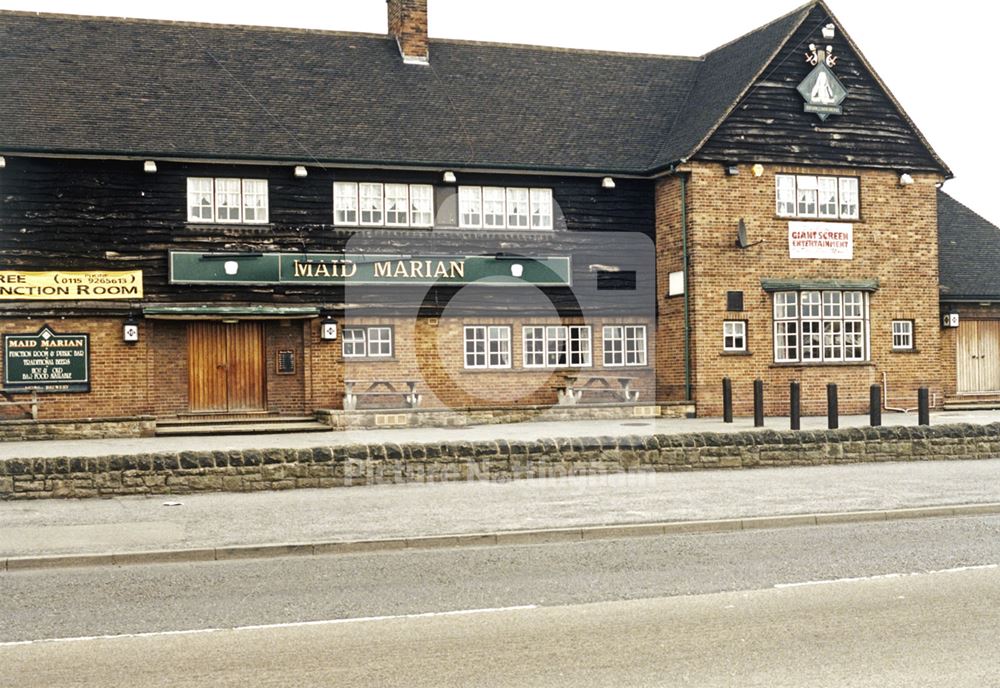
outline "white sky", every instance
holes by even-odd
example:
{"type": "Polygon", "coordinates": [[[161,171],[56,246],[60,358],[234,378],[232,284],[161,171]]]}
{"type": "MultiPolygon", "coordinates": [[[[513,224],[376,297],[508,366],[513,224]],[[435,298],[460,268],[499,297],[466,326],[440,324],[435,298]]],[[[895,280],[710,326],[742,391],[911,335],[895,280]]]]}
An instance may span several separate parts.
{"type": "MultiPolygon", "coordinates": [[[[956,177],[945,185],[948,192],[996,224],[1000,224],[1000,203],[990,203],[998,195],[992,184],[1000,173],[1000,147],[994,122],[1000,107],[1000,77],[996,75],[1000,4],[979,0],[924,3],[901,0],[828,0],[828,4],[956,177]]],[[[801,0],[521,0],[429,0],[429,34],[438,37],[697,56],[795,8],[801,0]]],[[[6,9],[330,29],[382,33],[386,31],[385,0],[283,0],[277,3],[176,0],[168,2],[141,2],[134,0],[0,0],[0,9],[6,9]]]]}

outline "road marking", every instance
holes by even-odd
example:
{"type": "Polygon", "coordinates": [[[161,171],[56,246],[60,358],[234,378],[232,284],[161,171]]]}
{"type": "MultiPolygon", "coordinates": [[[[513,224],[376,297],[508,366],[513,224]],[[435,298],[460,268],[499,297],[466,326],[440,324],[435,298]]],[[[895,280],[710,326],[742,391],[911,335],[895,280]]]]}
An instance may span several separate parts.
{"type": "Polygon", "coordinates": [[[111,640],[129,638],[141,638],[208,634],[233,631],[238,632],[316,626],[323,626],[365,622],[374,622],[483,614],[537,609],[539,605],[521,605],[505,607],[470,609],[381,616],[355,617],[336,619],[239,626],[235,627],[146,632],[139,633],[52,638],[18,641],[0,642],[0,647],[7,647],[49,643],[65,643],[100,640],[111,640]]]}
{"type": "Polygon", "coordinates": [[[898,578],[910,576],[943,574],[977,570],[986,570],[1000,568],[1000,564],[986,564],[927,571],[920,571],[905,573],[898,573],[882,574],[863,577],[854,577],[776,584],[772,587],[776,589],[794,588],[798,587],[867,581],[898,578]]]}

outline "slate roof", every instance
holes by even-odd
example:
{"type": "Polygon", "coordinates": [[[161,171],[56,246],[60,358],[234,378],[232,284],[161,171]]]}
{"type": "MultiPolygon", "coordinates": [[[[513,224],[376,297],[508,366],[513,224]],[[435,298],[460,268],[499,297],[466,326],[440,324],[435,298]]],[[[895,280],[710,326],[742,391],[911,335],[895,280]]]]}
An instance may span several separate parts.
{"type": "Polygon", "coordinates": [[[983,300],[1000,300],[1000,228],[993,224],[947,194],[939,190],[938,203],[939,278],[942,301],[983,300]]]}
{"type": "Polygon", "coordinates": [[[238,160],[271,160],[324,163],[647,174],[694,155],[799,25],[822,0],[814,1],[700,58],[617,53],[430,39],[430,66],[403,65],[394,39],[383,35],[10,12],[0,12],[0,151],[238,160]]]}

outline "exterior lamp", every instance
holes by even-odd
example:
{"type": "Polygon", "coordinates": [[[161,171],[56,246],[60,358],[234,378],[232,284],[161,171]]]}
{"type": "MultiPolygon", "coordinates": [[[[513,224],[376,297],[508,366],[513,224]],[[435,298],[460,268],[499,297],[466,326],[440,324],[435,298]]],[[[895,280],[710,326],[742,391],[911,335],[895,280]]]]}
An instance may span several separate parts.
{"type": "Polygon", "coordinates": [[[5,158],[2,156],[0,156],[0,169],[5,168],[6,164],[5,158]]]}
{"type": "Polygon", "coordinates": [[[613,189],[616,187],[616,183],[612,177],[608,176],[601,179],[601,187],[605,189],[613,189]]]}
{"type": "Polygon", "coordinates": [[[308,172],[306,167],[302,165],[294,166],[294,176],[297,178],[304,178],[308,176],[308,172]]]}
{"type": "Polygon", "coordinates": [[[152,174],[157,172],[157,166],[155,161],[151,160],[146,160],[143,164],[143,170],[145,173],[152,174]]]}
{"type": "Polygon", "coordinates": [[[139,342],[139,324],[134,315],[131,312],[123,325],[122,337],[124,342],[131,343],[139,342]]]}
{"type": "Polygon", "coordinates": [[[452,171],[444,171],[442,177],[443,182],[448,183],[456,183],[457,179],[455,173],[452,171]]]}
{"type": "Polygon", "coordinates": [[[835,25],[832,23],[830,23],[825,25],[822,29],[822,35],[825,40],[832,40],[835,36],[835,25]]]}
{"type": "Polygon", "coordinates": [[[913,184],[914,180],[912,176],[907,173],[902,173],[899,179],[900,186],[908,186],[913,184]]]}
{"type": "Polygon", "coordinates": [[[321,329],[320,336],[322,340],[337,340],[337,324],[333,316],[328,314],[321,323],[321,329]]]}
{"type": "Polygon", "coordinates": [[[725,170],[727,176],[735,176],[739,175],[739,168],[738,164],[734,163],[728,163],[725,170]]]}
{"type": "Polygon", "coordinates": [[[764,166],[759,163],[755,163],[751,168],[752,173],[754,177],[762,177],[764,170],[764,166]]]}

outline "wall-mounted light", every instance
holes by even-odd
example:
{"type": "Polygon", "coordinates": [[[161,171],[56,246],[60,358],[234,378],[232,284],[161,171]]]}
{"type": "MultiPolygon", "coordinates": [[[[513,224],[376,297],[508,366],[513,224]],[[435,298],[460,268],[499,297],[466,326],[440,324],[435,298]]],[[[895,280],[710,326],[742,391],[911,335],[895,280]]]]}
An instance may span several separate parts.
{"type": "Polygon", "coordinates": [[[152,174],[157,172],[157,166],[155,161],[151,160],[146,160],[143,164],[143,170],[145,173],[152,174]]]}
{"type": "Polygon", "coordinates": [[[307,167],[300,165],[294,167],[294,176],[297,178],[304,178],[308,176],[308,172],[307,167]]]}
{"type": "Polygon", "coordinates": [[[739,168],[738,164],[732,163],[728,163],[725,167],[725,171],[727,176],[735,176],[739,175],[739,168]]]}
{"type": "Polygon", "coordinates": [[[123,325],[122,337],[124,342],[133,343],[139,341],[139,324],[134,315],[131,312],[123,325]]]}
{"type": "Polygon", "coordinates": [[[608,176],[601,179],[601,187],[605,189],[613,189],[616,187],[616,183],[612,177],[608,176]]]}
{"type": "Polygon", "coordinates": [[[524,270],[524,266],[519,263],[513,263],[510,267],[510,272],[513,277],[518,278],[522,277],[524,270]]]}
{"type": "Polygon", "coordinates": [[[328,314],[321,323],[321,329],[320,336],[322,340],[337,340],[337,324],[333,316],[328,314]]]}
{"type": "Polygon", "coordinates": [[[752,173],[754,177],[762,177],[764,170],[764,166],[759,163],[755,163],[751,168],[752,173]]]}
{"type": "Polygon", "coordinates": [[[912,176],[908,173],[904,173],[900,175],[899,182],[900,186],[908,186],[913,184],[914,180],[912,176]]]}
{"type": "Polygon", "coordinates": [[[822,35],[825,40],[832,40],[835,36],[835,25],[832,23],[830,23],[825,25],[822,29],[822,35]]]}
{"type": "Polygon", "coordinates": [[[448,183],[456,183],[457,179],[455,173],[452,171],[444,171],[442,177],[443,182],[448,183]]]}
{"type": "Polygon", "coordinates": [[[5,158],[2,156],[0,156],[0,169],[5,168],[6,164],[5,158]]]}

